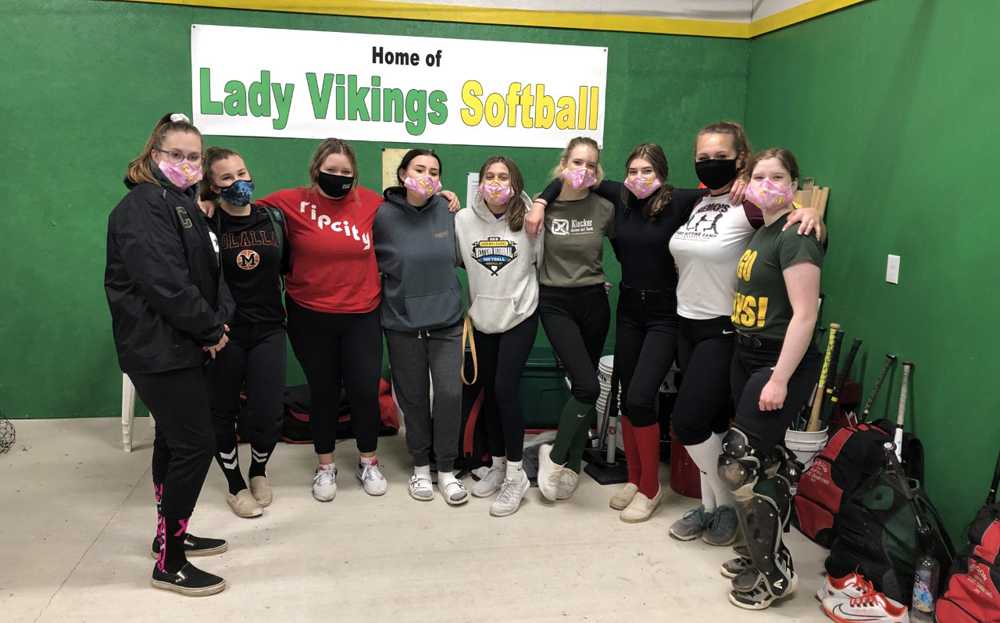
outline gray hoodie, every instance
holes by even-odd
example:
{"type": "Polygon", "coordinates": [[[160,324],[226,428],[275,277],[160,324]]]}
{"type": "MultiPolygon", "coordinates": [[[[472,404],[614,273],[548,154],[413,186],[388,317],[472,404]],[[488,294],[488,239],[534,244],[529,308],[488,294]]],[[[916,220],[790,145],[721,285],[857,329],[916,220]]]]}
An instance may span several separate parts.
{"type": "MultiPolygon", "coordinates": [[[[472,206],[459,212],[454,219],[460,261],[467,269],[471,304],[469,314],[476,329],[484,333],[491,334],[506,332],[532,315],[538,304],[538,286],[537,269],[541,259],[542,237],[530,238],[523,229],[517,232],[511,231],[506,214],[498,218],[491,212],[478,194],[472,206]]],[[[522,199],[530,208],[532,199],[522,192],[522,199]]]]}
{"type": "Polygon", "coordinates": [[[382,277],[381,321],[384,328],[396,331],[414,332],[451,326],[462,320],[461,287],[455,272],[456,260],[454,217],[443,198],[435,196],[426,205],[418,209],[407,203],[404,189],[397,187],[387,189],[374,221],[373,230],[376,257],[382,277]]]}

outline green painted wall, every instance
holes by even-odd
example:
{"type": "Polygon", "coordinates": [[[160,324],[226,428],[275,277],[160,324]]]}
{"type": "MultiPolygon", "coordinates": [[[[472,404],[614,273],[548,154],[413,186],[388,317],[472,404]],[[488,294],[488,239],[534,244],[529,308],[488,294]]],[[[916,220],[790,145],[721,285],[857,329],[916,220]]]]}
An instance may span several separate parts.
{"type": "MultiPolygon", "coordinates": [[[[674,183],[692,185],[691,144],[697,128],[715,119],[744,117],[749,41],[700,38],[394,21],[72,0],[7,0],[0,5],[0,50],[6,63],[4,97],[0,98],[0,125],[3,129],[0,223],[9,238],[0,253],[7,276],[2,287],[4,312],[0,320],[0,409],[11,418],[111,416],[118,412],[120,387],[103,290],[106,216],[123,194],[122,177],[126,163],[139,151],[156,118],[169,110],[191,111],[189,25],[199,23],[604,46],[609,49],[605,164],[620,177],[626,152],[637,142],[660,141],[674,162],[674,183]]],[[[234,147],[244,153],[262,192],[305,183],[307,162],[317,142],[305,140],[208,137],[208,143],[234,147]]],[[[481,147],[441,146],[445,185],[464,193],[466,172],[476,169],[495,150],[481,147]]],[[[539,190],[558,155],[556,150],[504,149],[520,163],[530,190],[539,190]]],[[[361,182],[373,188],[380,186],[381,144],[357,142],[361,182]]],[[[618,266],[609,258],[608,273],[617,282],[618,266]]],[[[302,378],[296,366],[289,380],[302,378]]]]}
{"type": "MultiPolygon", "coordinates": [[[[1000,3],[988,0],[947,3],[931,0],[874,0],[752,41],[747,122],[755,147],[788,146],[798,155],[803,174],[831,187],[828,218],[831,243],[822,281],[828,304],[823,319],[841,321],[849,335],[864,338],[868,355],[864,378],[870,386],[887,351],[916,362],[907,427],[919,434],[927,449],[927,488],[957,537],[984,498],[1000,441],[1000,404],[989,388],[1000,373],[1000,363],[990,354],[997,341],[988,334],[1000,299],[994,286],[998,254],[996,234],[1000,221],[990,198],[997,158],[996,110],[1000,109],[1000,89],[996,84],[995,24],[1000,22],[1000,3]],[[901,255],[900,285],[885,283],[886,255],[901,255]]],[[[880,400],[879,413],[890,407],[894,418],[899,374],[891,387],[891,400],[880,400]]]]}

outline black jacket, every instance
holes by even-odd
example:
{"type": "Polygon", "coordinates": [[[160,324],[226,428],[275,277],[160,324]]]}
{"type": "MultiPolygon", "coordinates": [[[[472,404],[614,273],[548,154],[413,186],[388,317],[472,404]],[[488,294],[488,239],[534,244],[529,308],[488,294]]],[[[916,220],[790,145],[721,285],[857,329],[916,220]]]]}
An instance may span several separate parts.
{"type": "Polygon", "coordinates": [[[222,277],[221,268],[210,234],[209,224],[196,204],[194,188],[182,192],[164,179],[159,186],[150,183],[126,184],[131,189],[109,216],[108,225],[105,289],[113,321],[113,331],[120,367],[125,372],[152,373],[201,366],[207,356],[201,347],[217,343],[234,312],[234,303],[222,277]]]}

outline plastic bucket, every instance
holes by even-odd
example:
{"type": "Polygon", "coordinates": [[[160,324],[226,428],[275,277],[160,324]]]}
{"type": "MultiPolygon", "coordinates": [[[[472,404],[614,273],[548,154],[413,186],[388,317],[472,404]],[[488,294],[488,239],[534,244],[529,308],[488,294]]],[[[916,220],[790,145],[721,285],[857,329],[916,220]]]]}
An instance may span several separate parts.
{"type": "Polygon", "coordinates": [[[812,463],[815,458],[823,449],[826,445],[828,440],[828,429],[824,428],[823,430],[812,432],[789,429],[786,431],[785,444],[787,448],[795,454],[799,461],[803,463],[807,469],[812,463]]]}

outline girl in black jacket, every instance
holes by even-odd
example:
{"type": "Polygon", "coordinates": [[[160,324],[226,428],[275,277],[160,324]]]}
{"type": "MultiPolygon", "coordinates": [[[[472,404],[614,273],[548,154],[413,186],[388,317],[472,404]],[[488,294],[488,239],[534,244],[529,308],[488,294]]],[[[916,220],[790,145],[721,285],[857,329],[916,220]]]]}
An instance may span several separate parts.
{"type": "Polygon", "coordinates": [[[182,113],[160,118],[140,155],[129,164],[125,182],[130,191],[109,215],[105,287],[113,322],[113,331],[120,367],[131,379],[139,395],[157,419],[151,470],[157,507],[157,535],[152,548],[157,560],[152,577],[152,586],[189,595],[207,595],[223,591],[226,581],[189,564],[186,556],[221,553],[228,547],[224,540],[199,538],[186,533],[188,524],[214,453],[215,444],[204,365],[227,345],[227,324],[235,306],[221,276],[217,240],[196,204],[196,184],[201,177],[202,140],[199,132],[182,113]]]}

